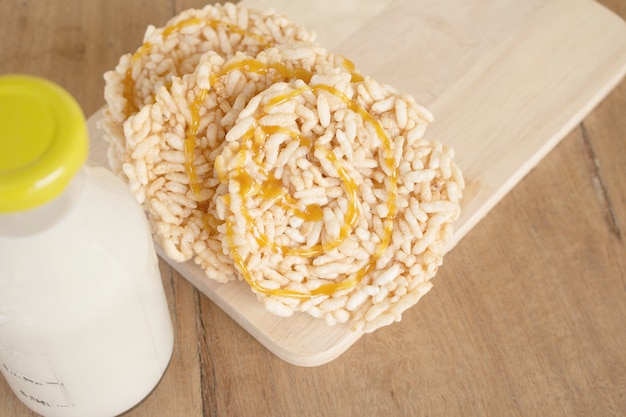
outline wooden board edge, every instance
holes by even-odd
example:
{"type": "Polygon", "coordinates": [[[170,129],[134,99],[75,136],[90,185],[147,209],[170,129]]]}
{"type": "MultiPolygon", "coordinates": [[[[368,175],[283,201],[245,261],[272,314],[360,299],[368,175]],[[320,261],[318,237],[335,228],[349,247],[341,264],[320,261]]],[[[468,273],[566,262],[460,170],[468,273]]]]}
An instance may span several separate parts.
{"type": "MultiPolygon", "coordinates": [[[[557,146],[566,135],[570,132],[619,84],[626,74],[626,22],[605,7],[592,0],[555,0],[542,8],[539,13],[545,13],[538,18],[543,18],[557,10],[569,6],[566,10],[571,11],[574,7],[584,8],[589,18],[592,14],[605,24],[605,28],[621,33],[621,44],[612,46],[620,52],[612,56],[614,60],[610,68],[605,67],[605,63],[595,63],[596,67],[602,69],[602,79],[598,81],[595,89],[586,98],[584,104],[573,113],[569,119],[562,124],[547,137],[543,146],[539,147],[512,175],[497,188],[484,188],[472,191],[476,200],[481,200],[480,208],[472,211],[468,217],[460,219],[455,226],[453,236],[447,251],[452,250],[469,231],[485,217],[488,213],[507,194],[545,157],[557,146]]],[[[506,49],[509,43],[513,43],[514,36],[505,43],[500,45],[500,49],[506,49]]],[[[438,104],[436,100],[432,107],[436,113],[438,110],[438,104]]],[[[472,204],[466,200],[466,204],[472,204]]]]}

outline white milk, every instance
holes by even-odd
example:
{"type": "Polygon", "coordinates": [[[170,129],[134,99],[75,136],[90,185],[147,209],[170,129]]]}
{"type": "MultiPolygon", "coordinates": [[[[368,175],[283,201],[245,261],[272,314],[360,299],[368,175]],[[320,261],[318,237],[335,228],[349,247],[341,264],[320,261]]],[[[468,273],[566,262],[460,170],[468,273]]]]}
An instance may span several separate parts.
{"type": "Polygon", "coordinates": [[[173,345],[173,333],[156,257],[145,215],[123,182],[104,169],[84,167],[75,177],[60,197],[38,208],[18,213],[0,213],[0,370],[17,396],[31,409],[45,416],[84,417],[117,415],[137,404],[156,386],[168,365],[173,345]]]}

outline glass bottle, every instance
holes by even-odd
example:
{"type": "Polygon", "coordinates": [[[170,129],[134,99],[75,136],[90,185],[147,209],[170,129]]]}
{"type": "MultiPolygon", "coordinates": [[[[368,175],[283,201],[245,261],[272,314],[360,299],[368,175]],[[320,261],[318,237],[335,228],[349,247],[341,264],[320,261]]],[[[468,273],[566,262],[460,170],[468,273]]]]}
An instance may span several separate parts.
{"type": "Polygon", "coordinates": [[[8,75],[0,77],[0,370],[17,397],[32,410],[44,416],[114,416],[126,411],[147,396],[160,380],[169,362],[173,346],[173,332],[156,256],[145,214],[124,183],[107,169],[84,166],[89,146],[84,116],[75,100],[64,90],[51,82],[30,76],[8,75]]]}

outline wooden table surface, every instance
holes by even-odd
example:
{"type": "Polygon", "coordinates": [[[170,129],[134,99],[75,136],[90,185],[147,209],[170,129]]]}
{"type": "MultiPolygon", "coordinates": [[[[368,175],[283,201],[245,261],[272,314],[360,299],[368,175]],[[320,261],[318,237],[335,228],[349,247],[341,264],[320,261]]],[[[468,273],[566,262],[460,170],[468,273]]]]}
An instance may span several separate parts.
{"type": "MultiPolygon", "coordinates": [[[[148,398],[123,416],[409,416],[626,416],[626,216],[626,80],[622,83],[590,114],[475,227],[448,256],[434,281],[435,287],[419,304],[403,315],[403,321],[361,338],[347,353],[327,365],[307,369],[290,365],[275,357],[164,262],[161,270],[174,322],[176,342],[172,360],[163,380],[148,398]]],[[[147,24],[161,25],[185,8],[204,6],[203,0],[58,0],[48,2],[29,0],[3,0],[0,4],[0,73],[30,73],[51,79],[71,91],[89,116],[103,105],[103,73],[116,65],[120,55],[138,47],[147,24]]],[[[0,378],[0,417],[35,416],[12,393],[4,380],[0,378]]],[[[626,19],[625,0],[600,0],[614,12],[626,19]]]]}

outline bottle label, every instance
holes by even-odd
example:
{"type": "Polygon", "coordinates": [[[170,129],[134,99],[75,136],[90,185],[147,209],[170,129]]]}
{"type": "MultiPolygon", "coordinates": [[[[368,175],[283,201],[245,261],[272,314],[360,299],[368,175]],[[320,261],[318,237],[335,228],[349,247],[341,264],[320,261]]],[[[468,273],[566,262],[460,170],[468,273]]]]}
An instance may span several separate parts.
{"type": "Polygon", "coordinates": [[[41,407],[58,408],[67,408],[73,406],[62,382],[58,381],[32,326],[25,322],[10,322],[7,317],[0,313],[0,370],[13,390],[24,402],[41,407]]]}

